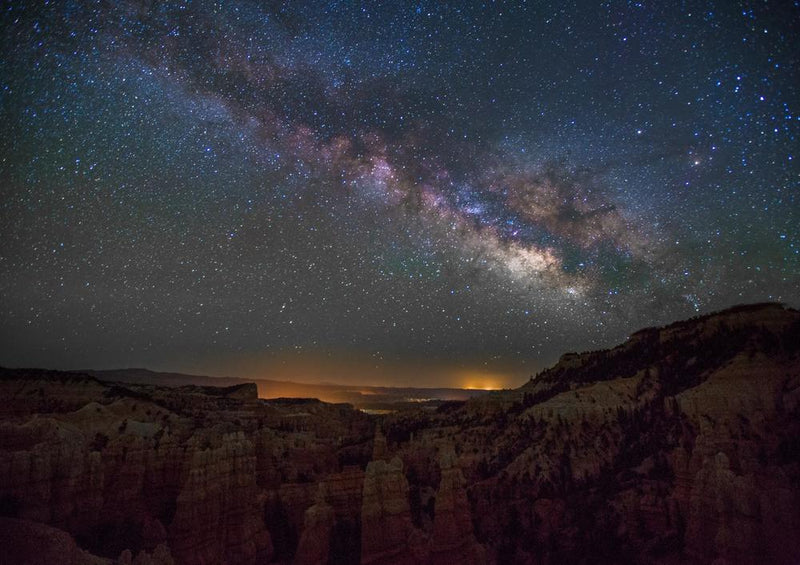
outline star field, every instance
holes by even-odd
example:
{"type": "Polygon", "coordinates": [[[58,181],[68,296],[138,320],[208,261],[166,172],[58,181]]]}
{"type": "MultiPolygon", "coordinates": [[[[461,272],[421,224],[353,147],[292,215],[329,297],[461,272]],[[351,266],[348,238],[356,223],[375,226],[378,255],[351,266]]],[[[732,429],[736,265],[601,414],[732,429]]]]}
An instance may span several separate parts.
{"type": "Polygon", "coordinates": [[[464,372],[483,372],[499,385],[514,386],[564,352],[611,346],[635,330],[746,302],[774,300],[800,307],[800,72],[800,7],[797,2],[686,2],[679,5],[638,2],[167,2],[122,2],[3,2],[0,23],[0,365],[77,368],[145,366],[156,369],[314,380],[339,379],[373,384],[458,385],[464,372]]]}

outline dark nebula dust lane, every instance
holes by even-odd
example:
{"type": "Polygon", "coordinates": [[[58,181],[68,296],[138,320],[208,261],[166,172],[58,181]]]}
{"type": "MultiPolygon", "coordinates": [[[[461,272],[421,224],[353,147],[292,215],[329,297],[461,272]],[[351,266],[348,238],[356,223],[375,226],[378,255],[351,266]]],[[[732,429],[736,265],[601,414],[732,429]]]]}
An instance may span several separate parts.
{"type": "Polygon", "coordinates": [[[680,8],[635,2],[569,3],[145,2],[5,2],[0,18],[0,365],[75,368],[132,366],[246,376],[285,375],[298,380],[348,379],[371,384],[458,385],[477,373],[499,386],[515,385],[568,350],[596,349],[618,342],[633,330],[745,302],[779,301],[800,305],[800,169],[797,161],[800,8],[788,2],[764,6],[738,2],[684,3],[680,8]]]}

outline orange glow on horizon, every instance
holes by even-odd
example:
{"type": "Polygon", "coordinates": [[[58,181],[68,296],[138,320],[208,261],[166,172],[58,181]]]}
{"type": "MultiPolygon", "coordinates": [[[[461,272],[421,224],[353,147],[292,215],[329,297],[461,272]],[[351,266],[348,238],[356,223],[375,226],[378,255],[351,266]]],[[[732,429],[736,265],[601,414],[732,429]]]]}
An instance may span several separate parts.
{"type": "Polygon", "coordinates": [[[226,358],[196,359],[196,367],[180,367],[180,372],[199,374],[212,374],[319,386],[332,385],[354,387],[354,391],[366,395],[375,394],[366,387],[454,388],[478,390],[496,390],[520,386],[531,371],[525,368],[525,363],[487,365],[484,359],[465,359],[458,361],[429,360],[422,358],[403,360],[377,360],[361,353],[310,351],[299,353],[285,352],[239,354],[226,358]]]}
{"type": "Polygon", "coordinates": [[[500,383],[509,381],[508,376],[488,371],[478,371],[474,370],[465,372],[461,374],[462,381],[461,388],[469,390],[499,390],[505,387],[500,383]]]}

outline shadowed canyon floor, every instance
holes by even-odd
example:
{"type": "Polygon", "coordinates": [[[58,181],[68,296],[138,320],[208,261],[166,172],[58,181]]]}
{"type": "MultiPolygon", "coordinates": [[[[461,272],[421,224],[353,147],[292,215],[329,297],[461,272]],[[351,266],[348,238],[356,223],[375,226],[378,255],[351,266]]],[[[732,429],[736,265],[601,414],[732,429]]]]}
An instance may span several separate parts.
{"type": "Polygon", "coordinates": [[[307,399],[259,399],[255,383],[222,388],[191,385],[166,387],[99,380],[92,375],[32,369],[0,369],[0,563],[248,565],[262,563],[326,564],[641,563],[790,564],[800,562],[800,312],[772,304],[739,307],[661,328],[644,329],[614,349],[567,355],[519,389],[437,404],[436,409],[408,407],[384,416],[371,416],[350,406],[307,399]]]}

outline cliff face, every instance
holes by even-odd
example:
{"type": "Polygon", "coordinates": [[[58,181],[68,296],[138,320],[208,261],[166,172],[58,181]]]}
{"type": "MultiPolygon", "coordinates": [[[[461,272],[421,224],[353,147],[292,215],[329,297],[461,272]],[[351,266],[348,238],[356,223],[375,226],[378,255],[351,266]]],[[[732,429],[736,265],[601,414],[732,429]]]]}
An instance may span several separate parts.
{"type": "MultiPolygon", "coordinates": [[[[800,479],[800,313],[773,304],[739,308],[662,328],[643,330],[612,350],[569,355],[517,391],[507,391],[467,402],[463,407],[427,416],[391,415],[382,424],[388,438],[395,438],[402,454],[418,454],[452,441],[456,448],[456,465],[466,478],[470,513],[477,539],[487,550],[486,558],[494,563],[601,562],[658,562],[793,563],[800,559],[800,506],[798,502],[800,479]]],[[[438,520],[443,489],[438,487],[433,520],[438,520]]],[[[451,519],[447,536],[434,528],[440,539],[455,535],[451,519]]],[[[430,479],[414,477],[420,488],[433,483],[430,479]]]]}
{"type": "Polygon", "coordinates": [[[501,392],[434,410],[408,410],[376,419],[345,406],[310,400],[258,401],[254,386],[165,388],[99,382],[86,375],[35,370],[0,370],[0,524],[0,544],[15,563],[228,565],[266,563],[472,564],[491,563],[797,563],[800,554],[800,313],[773,304],[739,308],[662,328],[644,329],[613,350],[568,355],[519,390],[501,392]]]}

